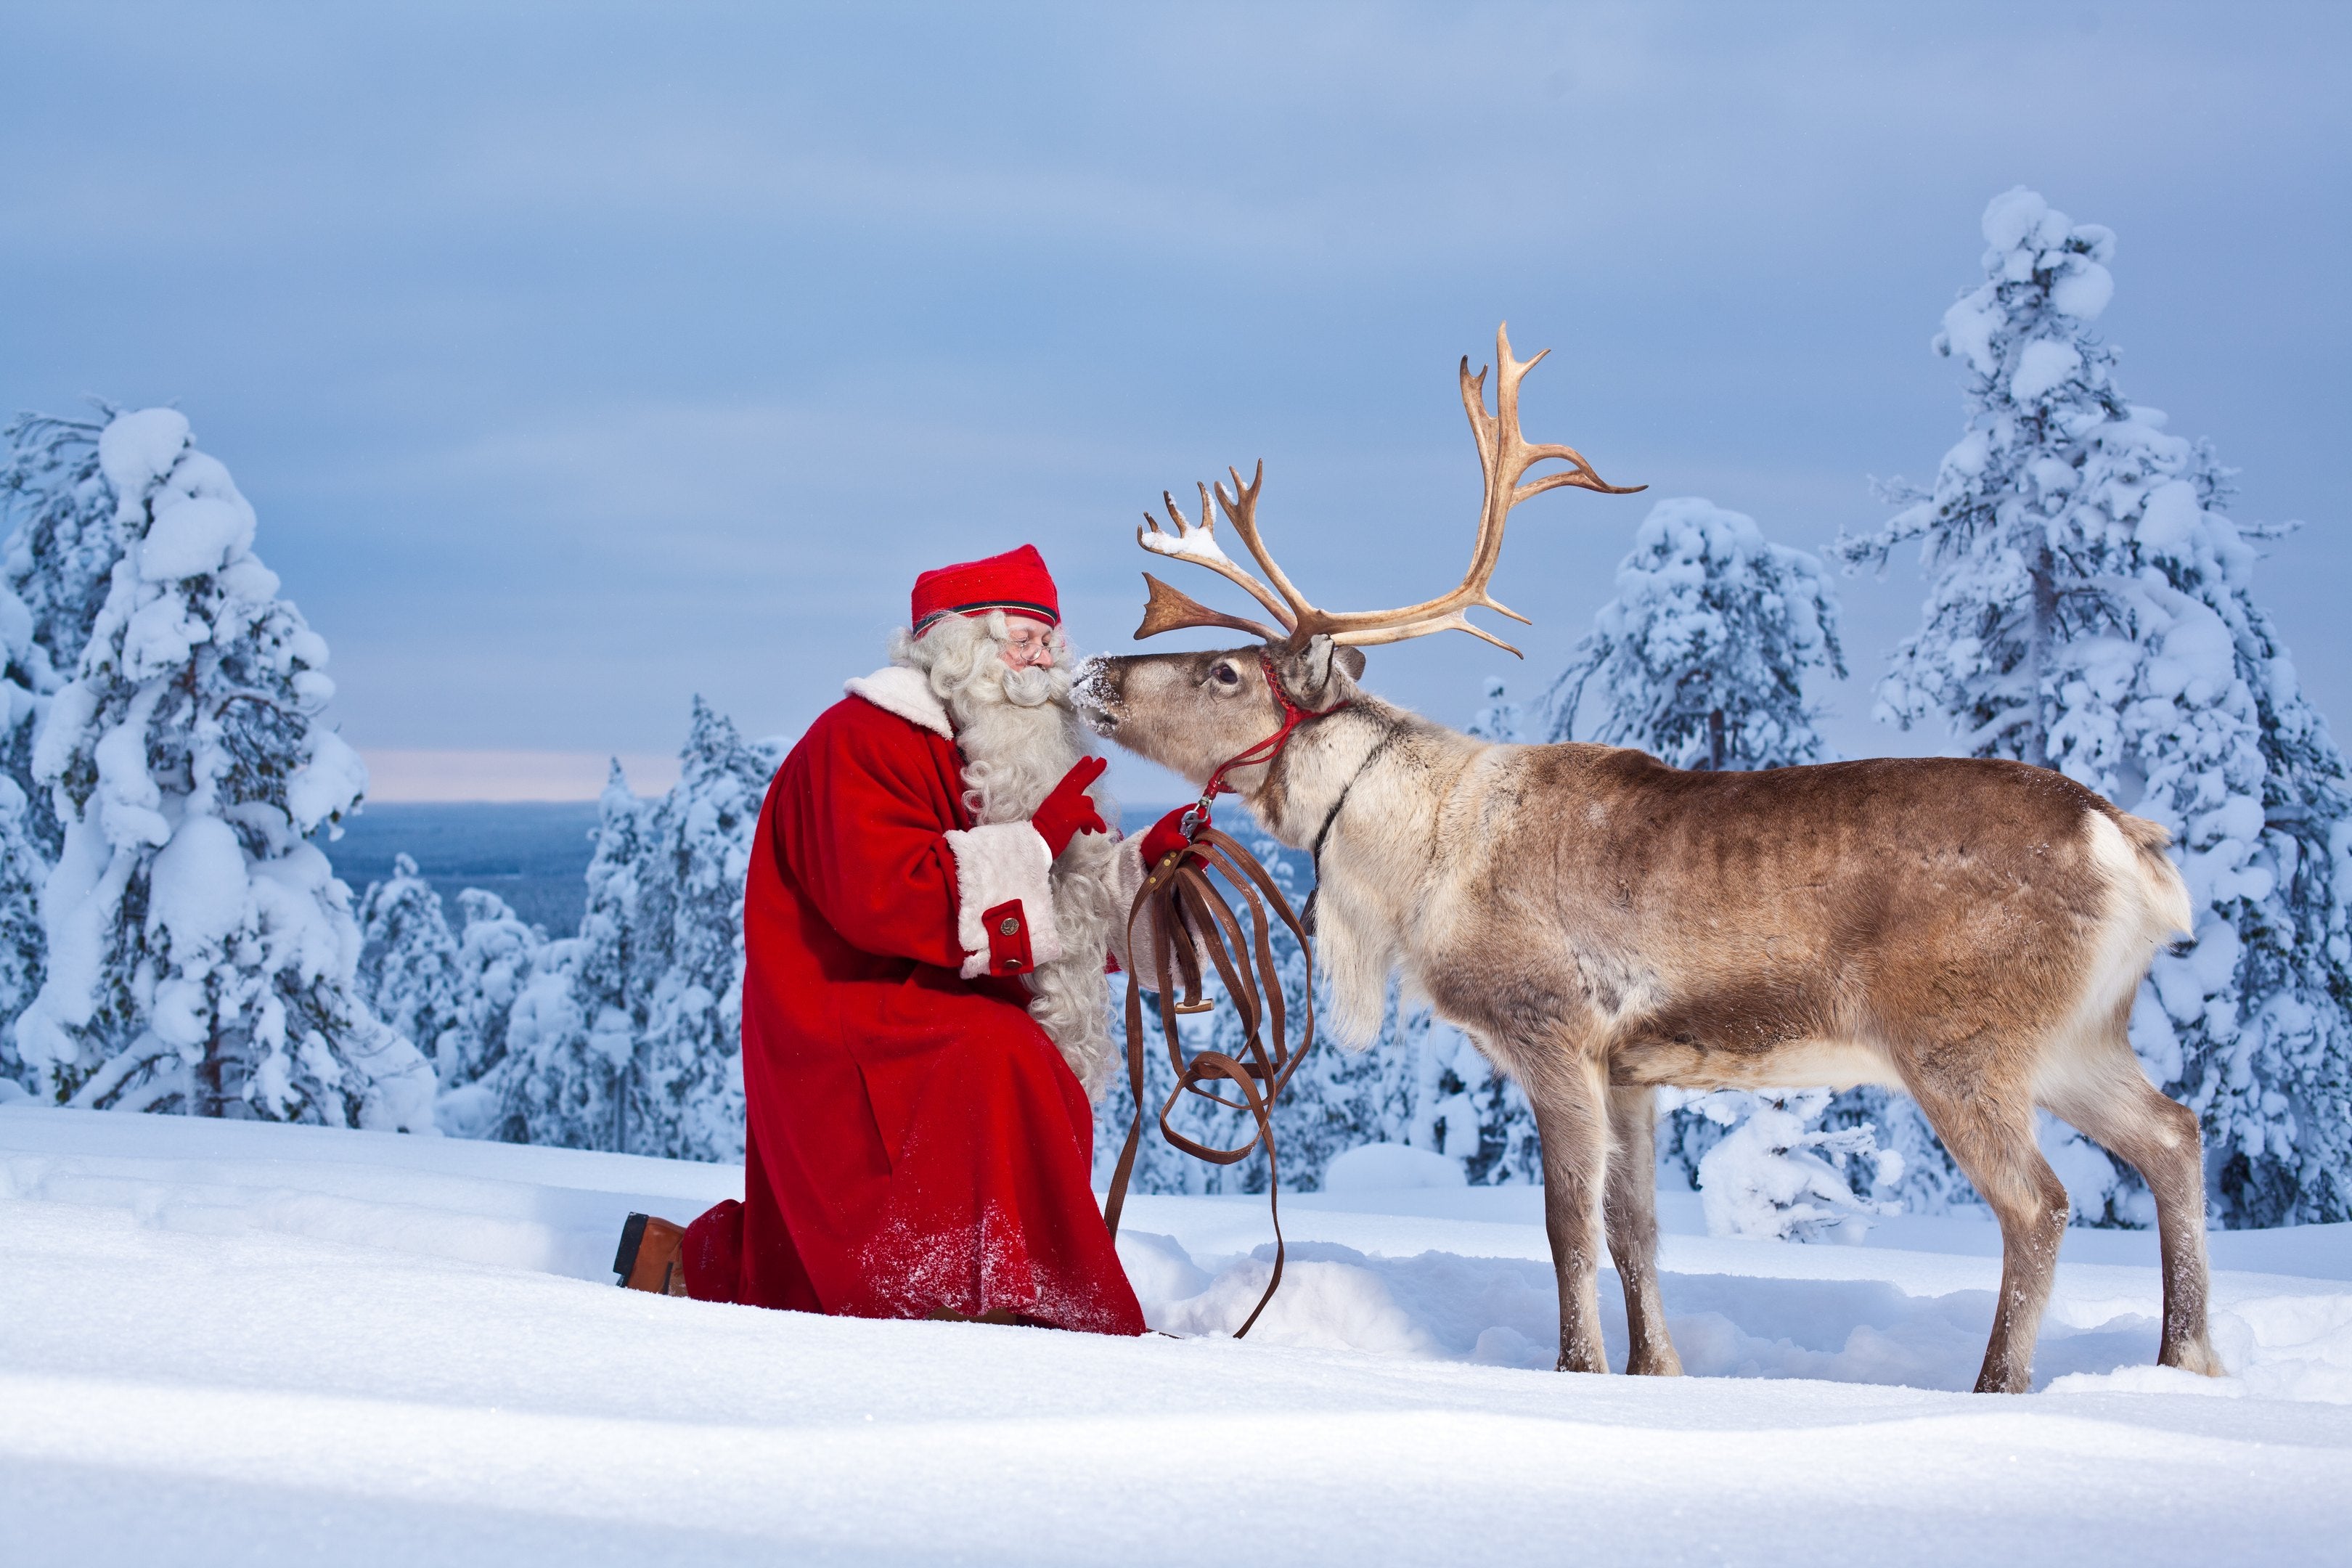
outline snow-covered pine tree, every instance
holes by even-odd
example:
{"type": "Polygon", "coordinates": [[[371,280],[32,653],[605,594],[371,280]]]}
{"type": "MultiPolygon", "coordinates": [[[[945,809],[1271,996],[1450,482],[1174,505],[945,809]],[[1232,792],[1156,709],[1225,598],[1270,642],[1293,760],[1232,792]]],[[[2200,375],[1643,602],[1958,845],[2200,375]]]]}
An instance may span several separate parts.
{"type": "Polygon", "coordinates": [[[1521,705],[1508,698],[1505,679],[1491,675],[1483,683],[1484,706],[1477,710],[1465,732],[1474,738],[1507,744],[1526,743],[1525,719],[1521,705]]]}
{"type": "Polygon", "coordinates": [[[601,1149],[626,1149],[622,1086],[645,1024],[632,988],[636,977],[634,956],[641,923],[637,886],[645,871],[644,830],[649,805],[633,795],[618,760],[614,760],[601,800],[595,847],[586,875],[587,896],[571,973],[572,1015],[570,1028],[540,1037],[536,1053],[516,1063],[510,1088],[511,1101],[529,1142],[601,1149]]]}
{"type": "Polygon", "coordinates": [[[658,800],[636,800],[616,763],[604,794],[581,935],[570,943],[555,943],[541,968],[561,963],[568,987],[562,1008],[538,1002],[530,1052],[510,1045],[509,1104],[528,1141],[711,1161],[741,1158],[743,1108],[740,1057],[743,893],[760,805],[782,755],[773,746],[744,742],[733,724],[696,698],[677,786],[658,800]]]}
{"type": "MultiPolygon", "coordinates": [[[[1848,565],[1883,567],[1895,547],[1916,540],[1932,583],[1920,631],[1899,648],[1879,686],[1878,717],[1905,726],[1940,716],[1967,752],[2052,765],[2171,830],[2197,912],[2194,945],[2159,958],[2131,1024],[2135,1046],[2154,1081],[2200,1113],[2216,1218],[2235,1226],[2352,1217],[2352,945],[2344,919],[2352,866],[2345,762],[2308,703],[2273,624],[2250,595],[2255,536],[2226,517],[2229,475],[2208,447],[2165,433],[2163,415],[2127,404],[2113,382],[2116,352],[2093,329],[2112,293],[2113,234],[2069,219],[2021,187],[1993,199],[1982,219],[1985,278],[1947,310],[1934,350],[1966,365],[1966,433],[1945,455],[1932,492],[1901,492],[1909,503],[1879,531],[1839,544],[1848,565]]],[[[2053,1133],[2050,1152],[2086,1219],[2144,1225],[2153,1209],[2136,1175],[2072,1134],[2053,1133]]]]}
{"type": "MultiPolygon", "coordinates": [[[[1694,497],[1658,501],[1638,529],[1633,548],[1619,567],[1615,597],[1597,613],[1595,629],[1580,642],[1549,697],[1552,738],[1639,747],[1683,768],[1747,771],[1824,761],[1827,753],[1801,683],[1809,671],[1844,675],[1834,591],[1816,557],[1768,541],[1752,519],[1694,497]],[[1588,695],[1600,699],[1597,720],[1581,723],[1588,695]]],[[[1690,1097],[1669,1094],[1658,1137],[1661,1173],[1696,1186],[1705,1161],[1743,1108],[1750,1116],[1781,1115],[1783,1099],[1748,1095],[1690,1097]]],[[[1847,1096],[1831,1112],[1835,1121],[1858,1124],[1874,1110],[1847,1096]]],[[[1815,1116],[1832,1109],[1825,1098],[1789,1100],[1815,1116]]]]}
{"type": "Polygon", "coordinates": [[[369,886],[357,911],[362,943],[356,975],[360,994],[377,1017],[416,1045],[431,1059],[443,1083],[454,1082],[463,1065],[478,1054],[467,1041],[471,1021],[462,991],[457,944],[446,921],[442,900],[408,855],[396,855],[391,878],[369,886]]]}
{"type": "Polygon", "coordinates": [[[34,1076],[16,1050],[13,1026],[41,988],[46,973],[46,941],[38,912],[38,897],[62,841],[62,829],[31,773],[33,736],[56,691],[74,671],[121,547],[114,500],[98,467],[100,424],[26,415],[7,426],[5,461],[0,465],[0,513],[10,524],[5,551],[0,551],[0,1097],[29,1086],[34,1076]]]}
{"type": "Polygon", "coordinates": [[[194,448],[184,416],[166,408],[117,416],[97,437],[97,459],[124,544],[73,679],[58,690],[33,751],[32,770],[64,826],[62,847],[42,898],[49,967],[40,994],[16,1022],[16,1043],[42,1098],[97,1108],[163,1110],[429,1131],[434,1075],[421,1054],[369,1012],[353,989],[360,940],[346,889],[308,835],[352,810],[366,782],[356,754],[317,717],[331,694],[325,643],[278,594],[279,581],[250,552],[255,516],[220,463],[194,448]]]}
{"type": "MultiPolygon", "coordinates": [[[[5,691],[9,703],[5,744],[0,744],[0,769],[35,800],[47,795],[32,776],[31,750],[37,721],[56,691],[73,677],[123,547],[115,496],[100,467],[99,440],[106,421],[79,421],[26,414],[6,426],[6,463],[0,467],[0,510],[13,524],[0,563],[0,640],[5,643],[5,691]]],[[[53,812],[36,810],[27,825],[46,860],[55,858],[63,831],[53,812]]]]}
{"type": "Polygon", "coordinates": [[[744,1120],[740,1042],[744,892],[761,801],[782,758],[773,748],[744,742],[733,724],[695,697],[678,784],[646,814],[636,887],[632,1014],[642,1020],[638,1047],[627,1074],[624,1151],[728,1163],[742,1156],[744,1120]]]}
{"type": "Polygon", "coordinates": [[[15,780],[0,773],[0,1105],[31,1097],[32,1077],[15,1047],[13,1024],[37,994],[43,981],[46,942],[39,918],[37,899],[49,869],[30,830],[30,819],[39,813],[15,780]]]}
{"type": "Polygon", "coordinates": [[[1801,682],[1808,669],[1844,676],[1834,595],[1815,557],[1767,541],[1751,519],[1694,497],[1657,501],[1638,530],[1633,550],[1619,566],[1615,598],[1603,606],[1549,697],[1554,741],[1573,739],[1587,692],[1600,695],[1602,708],[1586,740],[1643,748],[1677,767],[1747,770],[1822,761],[1825,753],[1801,682]]]}
{"type": "Polygon", "coordinates": [[[532,1058],[510,1038],[518,1013],[532,1022],[526,1032],[532,1046],[545,1045],[545,998],[524,999],[549,973],[560,976],[568,989],[572,952],[550,952],[565,944],[551,942],[542,931],[524,923],[497,894],[467,888],[457,894],[460,926],[456,942],[457,995],[461,1011],[460,1026],[446,1038],[451,1049],[439,1064],[438,1124],[452,1135],[526,1142],[533,1141],[522,1107],[532,1058]]]}
{"type": "Polygon", "coordinates": [[[1707,1228],[1711,1235],[1809,1241],[1857,1238],[1875,1216],[1901,1212],[1900,1202],[1864,1199],[1853,1191],[1852,1160],[1858,1155],[1870,1161],[1868,1185],[1891,1188],[1901,1175],[1902,1155],[1878,1148],[1871,1125],[1816,1128],[1834,1096],[1827,1088],[1790,1090],[1718,1091],[1686,1101],[1686,1107],[1729,1130],[1700,1159],[1699,1183],[1707,1228]]]}

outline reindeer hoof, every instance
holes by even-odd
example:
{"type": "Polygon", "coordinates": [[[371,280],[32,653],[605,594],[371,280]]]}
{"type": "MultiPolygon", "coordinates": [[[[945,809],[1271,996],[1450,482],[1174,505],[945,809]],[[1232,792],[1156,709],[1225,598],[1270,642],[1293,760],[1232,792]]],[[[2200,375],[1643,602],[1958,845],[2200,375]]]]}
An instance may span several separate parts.
{"type": "Polygon", "coordinates": [[[2158,1359],[2158,1365],[2172,1367],[2210,1377],[2221,1377],[2228,1375],[2225,1368],[2207,1340],[2201,1334],[2197,1340],[2177,1343],[2168,1343],[2162,1347],[2158,1359]]]}

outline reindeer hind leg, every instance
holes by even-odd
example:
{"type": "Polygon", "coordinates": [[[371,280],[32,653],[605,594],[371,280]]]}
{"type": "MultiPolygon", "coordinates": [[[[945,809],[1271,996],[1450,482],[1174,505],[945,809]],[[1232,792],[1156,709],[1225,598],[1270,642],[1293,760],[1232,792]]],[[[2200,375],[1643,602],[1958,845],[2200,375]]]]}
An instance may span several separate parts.
{"type": "Polygon", "coordinates": [[[2095,1060],[2042,1085],[2039,1098],[2047,1108],[2138,1171],[2157,1203],[2163,1276],[2163,1331],[2158,1363],[2217,1377],[2224,1370],[2210,1342],[2207,1320],[2209,1279],[2205,1236],[2205,1194],[2200,1128],[2194,1113],[2158,1091],[2142,1073],[2125,1031],[2126,1016],[2120,1014],[2109,1037],[2096,1044],[2095,1060]]]}
{"type": "Polygon", "coordinates": [[[1950,1154],[1999,1219],[2003,1237],[2002,1274],[1990,1337],[1975,1389],[1980,1393],[2024,1393],[2030,1388],[2032,1351],[2054,1278],[2055,1263],[2070,1211],[2066,1191],[2037,1147],[2031,1095],[1981,1079],[1948,1088],[1925,1073],[1906,1084],[1950,1154]]]}

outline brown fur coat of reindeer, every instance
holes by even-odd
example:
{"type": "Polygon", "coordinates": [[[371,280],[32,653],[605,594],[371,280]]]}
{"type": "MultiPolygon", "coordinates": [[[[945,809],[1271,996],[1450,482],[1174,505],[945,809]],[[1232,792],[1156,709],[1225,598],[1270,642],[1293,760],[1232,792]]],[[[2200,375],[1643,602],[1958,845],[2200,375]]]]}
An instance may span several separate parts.
{"type": "Polygon", "coordinates": [[[2003,1278],[1979,1391],[2023,1391],[2068,1213],[2068,1195],[2035,1145],[2033,1110],[2044,1106],[2135,1165],[2154,1192],[2163,1258],[2162,1364],[2219,1373],[2207,1334],[2201,1151],[2196,1118],[2144,1078],[2125,1032],[2135,993],[2157,951],[2187,931],[2190,909],[2163,831],[2054,772],[1996,760],[1886,759],[1748,773],[1681,772],[1637,752],[1587,744],[1491,745],[1433,724],[1361,691],[1362,645],[1459,628],[1503,645],[1463,616],[1486,596],[1510,507],[1560,484],[1614,493],[1573,450],[1519,438],[1517,388],[1527,369],[1498,331],[1497,411],[1464,361],[1461,385],[1487,481],[1471,571],[1451,595],[1402,610],[1331,614],[1307,603],[1265,549],[1255,517],[1261,476],[1215,498],[1264,580],[1223,553],[1204,487],[1201,520],[1138,534],[1147,550],[1210,567],[1250,591],[1280,628],[1209,610],[1154,579],[1141,637],[1184,625],[1234,627],[1262,637],[1265,647],[1097,660],[1082,691],[1103,734],[1198,784],[1281,722],[1276,679],[1296,706],[1321,710],[1265,764],[1234,769],[1227,781],[1276,838],[1317,858],[1316,940],[1341,1037],[1361,1044],[1377,1032],[1391,973],[1470,1037],[1526,1090],[1541,1136],[1548,1229],[1559,1287],[1561,1370],[1605,1372],[1596,1280],[1604,1242],[1623,1282],[1633,1373],[1679,1373],[1656,1282],[1653,1089],[1886,1084],[1910,1093],[2001,1225],[2003,1278]],[[1570,466],[1529,481],[1526,471],[1545,458],[1570,466]]]}

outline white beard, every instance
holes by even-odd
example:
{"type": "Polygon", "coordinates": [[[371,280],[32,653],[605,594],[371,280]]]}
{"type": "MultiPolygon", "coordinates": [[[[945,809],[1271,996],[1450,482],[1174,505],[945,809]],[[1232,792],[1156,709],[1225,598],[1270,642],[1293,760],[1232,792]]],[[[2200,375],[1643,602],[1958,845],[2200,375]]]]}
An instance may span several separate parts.
{"type": "MultiPolygon", "coordinates": [[[[952,615],[935,622],[919,639],[903,628],[891,638],[891,661],[921,673],[949,712],[963,758],[964,804],[978,825],[1026,821],[1073,765],[1094,752],[1092,734],[1079,718],[1071,697],[1073,659],[1058,630],[1053,635],[1053,666],[1010,670],[1000,657],[1007,635],[1000,611],[979,620],[952,615]]],[[[1050,870],[1055,918],[1066,956],[1039,965],[1026,976],[1030,1015],[1049,1035],[1091,1100],[1107,1081],[1113,1055],[1108,1022],[1109,986],[1103,964],[1117,921],[1124,915],[1114,892],[1116,842],[1110,834],[1076,834],[1050,870]]],[[[1118,804],[1098,780],[1089,793],[1105,823],[1117,826],[1118,804]]]]}

